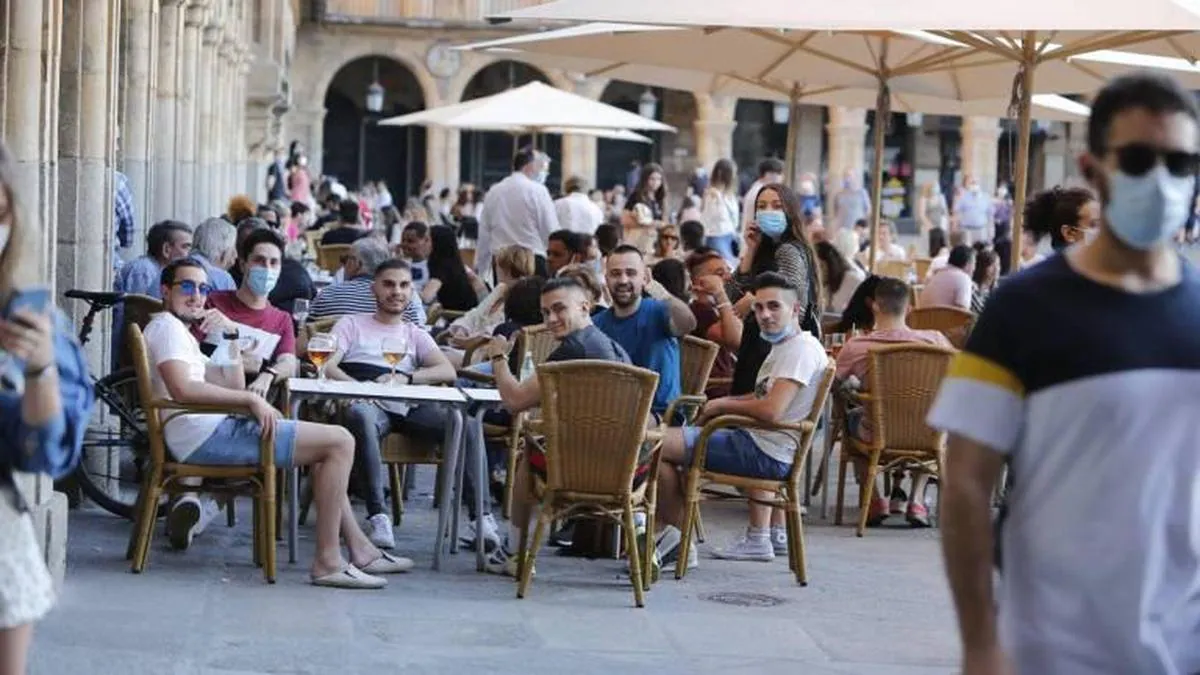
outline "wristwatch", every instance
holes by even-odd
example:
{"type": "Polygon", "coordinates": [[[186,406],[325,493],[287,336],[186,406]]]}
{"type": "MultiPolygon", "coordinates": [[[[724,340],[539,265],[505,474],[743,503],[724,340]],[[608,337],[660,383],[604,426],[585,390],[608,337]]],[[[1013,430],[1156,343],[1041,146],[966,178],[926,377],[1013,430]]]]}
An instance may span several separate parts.
{"type": "Polygon", "coordinates": [[[55,361],[51,361],[40,367],[33,369],[24,371],[24,377],[27,381],[39,379],[48,374],[55,365],[55,361]]]}
{"type": "Polygon", "coordinates": [[[278,379],[278,373],[271,365],[264,363],[260,368],[259,375],[267,374],[271,376],[273,382],[278,379]]]}
{"type": "Polygon", "coordinates": [[[402,372],[399,374],[401,374],[407,377],[408,384],[412,386],[414,379],[413,373],[409,372],[402,372]]]}

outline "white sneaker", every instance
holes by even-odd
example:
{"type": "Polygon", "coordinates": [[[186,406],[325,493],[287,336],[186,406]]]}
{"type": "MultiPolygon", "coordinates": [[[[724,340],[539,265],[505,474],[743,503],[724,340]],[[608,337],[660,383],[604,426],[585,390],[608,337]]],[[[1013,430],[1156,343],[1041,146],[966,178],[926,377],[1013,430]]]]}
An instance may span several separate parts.
{"type": "Polygon", "coordinates": [[[754,537],[744,536],[725,549],[714,552],[714,556],[720,559],[746,561],[758,561],[765,562],[774,561],[775,553],[770,537],[754,537]]]}
{"type": "Polygon", "coordinates": [[[221,506],[216,500],[209,496],[204,496],[200,501],[201,511],[200,516],[193,529],[193,537],[197,536],[203,532],[207,527],[221,512],[221,506]]]}
{"type": "Polygon", "coordinates": [[[168,525],[167,530],[171,546],[176,550],[186,550],[190,545],[196,533],[197,525],[202,518],[203,509],[199,498],[193,494],[185,494],[174,503],[168,516],[168,525]]]}
{"type": "MultiPolygon", "coordinates": [[[[681,532],[675,526],[666,526],[660,534],[656,543],[656,556],[659,560],[661,572],[674,572],[678,562],[681,539],[681,532]]],[[[695,543],[691,542],[689,546],[686,564],[688,570],[698,568],[698,553],[695,543]]]]}
{"type": "MultiPolygon", "coordinates": [[[[485,569],[488,573],[511,577],[512,578],[518,578],[518,556],[508,550],[507,546],[497,546],[485,560],[485,569]]],[[[536,568],[530,574],[536,574],[536,568]]]]}
{"type": "Polygon", "coordinates": [[[770,533],[770,539],[775,555],[788,555],[788,538],[786,528],[782,527],[772,527],[770,533]]]}
{"type": "Polygon", "coordinates": [[[372,516],[368,520],[368,537],[372,544],[381,549],[391,549],[395,548],[395,541],[392,523],[389,516],[385,513],[380,513],[372,516]]]}

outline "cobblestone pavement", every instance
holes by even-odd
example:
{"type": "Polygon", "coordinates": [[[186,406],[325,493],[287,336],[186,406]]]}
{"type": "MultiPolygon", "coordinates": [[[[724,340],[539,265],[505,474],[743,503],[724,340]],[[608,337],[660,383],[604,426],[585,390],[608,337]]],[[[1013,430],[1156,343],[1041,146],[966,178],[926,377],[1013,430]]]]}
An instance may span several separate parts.
{"type": "Polygon", "coordinates": [[[416,559],[417,568],[380,591],[357,592],[314,588],[307,584],[306,562],[312,553],[311,529],[301,529],[301,564],[287,565],[284,546],[278,584],[267,586],[250,559],[249,503],[241,504],[242,523],[229,530],[220,517],[186,554],[169,551],[160,528],[146,572],[132,576],[123,557],[129,524],[93,510],[71,515],[68,578],[58,607],[38,628],[31,665],[34,674],[359,673],[463,673],[475,668],[488,673],[719,673],[790,672],[814,675],[857,673],[916,675],[955,673],[958,654],[956,632],[934,532],[885,527],[857,540],[850,526],[837,527],[814,516],[806,519],[810,585],[797,587],[782,556],[771,563],[717,561],[706,552],[730,540],[744,525],[744,507],[730,503],[704,506],[710,541],[701,546],[701,566],[681,582],[665,577],[647,596],[647,607],[636,610],[622,561],[562,558],[545,548],[527,599],[517,601],[512,580],[475,573],[473,554],[449,556],[441,573],[430,571],[435,516],[426,490],[414,497],[398,535],[399,551],[416,559]]]}

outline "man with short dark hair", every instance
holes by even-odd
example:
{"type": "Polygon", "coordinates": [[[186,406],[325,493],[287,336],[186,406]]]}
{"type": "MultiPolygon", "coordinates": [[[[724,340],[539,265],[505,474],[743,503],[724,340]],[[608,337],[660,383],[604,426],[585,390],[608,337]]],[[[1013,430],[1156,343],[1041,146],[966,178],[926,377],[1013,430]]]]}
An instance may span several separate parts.
{"type": "MultiPolygon", "coordinates": [[[[593,359],[630,363],[629,356],[619,343],[592,325],[590,294],[577,280],[567,277],[550,279],[542,288],[541,305],[546,328],[561,342],[547,358],[547,362],[593,359]]],[[[514,477],[512,516],[506,543],[492,552],[487,561],[488,572],[516,576],[517,561],[515,555],[522,531],[529,527],[534,502],[529,471],[545,476],[545,456],[532,447],[523,457],[514,477]]],[[[510,369],[507,356],[512,346],[503,338],[493,338],[486,350],[505,409],[514,414],[537,407],[541,403],[542,395],[539,379],[535,376],[520,380],[510,369]]]]}
{"type": "Polygon", "coordinates": [[[972,293],[974,288],[973,276],[976,254],[974,248],[961,244],[951,249],[946,266],[934,273],[926,283],[920,297],[920,307],[947,306],[970,310],[972,293]]]}
{"type": "MultiPolygon", "coordinates": [[[[291,315],[296,300],[301,299],[309,300],[316,296],[316,288],[310,275],[302,263],[294,258],[284,255],[280,267],[279,277],[269,296],[270,304],[291,315]]],[[[237,250],[241,250],[243,242],[256,230],[265,229],[274,232],[265,221],[257,217],[249,217],[239,222],[237,226],[237,250]]],[[[230,269],[230,275],[237,286],[243,284],[243,261],[239,258],[230,269]]]]}
{"type": "MultiPolygon", "coordinates": [[[[376,311],[377,299],[372,289],[375,271],[392,257],[386,245],[376,238],[364,237],[351,244],[351,251],[344,264],[346,282],[329,286],[322,290],[311,304],[308,316],[310,320],[354,314],[368,314],[376,311]]],[[[425,327],[426,316],[422,302],[410,302],[404,309],[404,318],[415,326],[425,327]]]]}
{"type": "Polygon", "coordinates": [[[320,242],[322,246],[352,243],[368,233],[360,225],[359,203],[351,199],[344,199],[339,202],[338,213],[338,226],[326,232],[322,237],[320,242]]]}
{"type": "Polygon", "coordinates": [[[432,249],[431,234],[428,225],[419,221],[414,221],[407,224],[402,233],[400,248],[405,260],[409,263],[413,282],[417,298],[430,278],[428,259],[432,249]]]}
{"type": "MultiPolygon", "coordinates": [[[[689,468],[705,422],[722,415],[740,415],[769,424],[802,420],[811,412],[828,359],[820,342],[798,325],[805,308],[795,286],[778,273],[766,272],[756,278],[752,310],[761,330],[761,337],[772,346],[758,373],[753,395],[726,397],[708,400],[693,426],[667,429],[663,438],[662,459],[666,464],[659,473],[659,512],[663,526],[655,544],[664,570],[679,564],[685,481],[682,472],[689,468]]],[[[735,427],[716,430],[708,439],[704,467],[712,471],[748,477],[780,480],[790,472],[799,438],[792,432],[735,427]]],[[[716,556],[724,559],[769,561],[775,558],[771,527],[771,507],[752,500],[749,505],[749,524],[745,535],[716,556]]],[[[690,568],[699,564],[693,543],[684,562],[690,568]]],[[[774,498],[774,494],[750,491],[749,497],[766,502],[774,498]]]]}
{"type": "Polygon", "coordinates": [[[1190,216],[1200,158],[1200,116],[1194,96],[1165,75],[1138,73],[1113,79],[1092,99],[1087,148],[1078,166],[1102,202],[1099,235],[1006,279],[991,295],[962,352],[954,359],[929,416],[929,425],[949,432],[941,515],[945,565],[958,614],[965,673],[1200,673],[1200,511],[1197,506],[1200,375],[1200,276],[1174,248],[1173,239],[1190,216]],[[1012,482],[994,539],[991,495],[1006,466],[1012,482]],[[998,561],[1003,568],[996,586],[992,559],[1000,542],[998,561]]]}
{"type": "Polygon", "coordinates": [[[475,268],[480,277],[490,277],[492,257],[505,246],[519,245],[533,251],[538,261],[536,265],[540,276],[547,276],[545,266],[546,243],[551,232],[560,229],[553,202],[545,185],[549,173],[550,159],[546,154],[526,147],[514,156],[513,173],[492,187],[487,191],[479,218],[475,268]]]}
{"type": "Polygon", "coordinates": [[[158,298],[161,288],[159,281],[163,268],[172,261],[187,257],[191,251],[193,240],[192,228],[182,222],[171,220],[164,220],[153,225],[147,233],[147,250],[146,254],[123,266],[114,281],[114,291],[140,294],[158,298]]]}
{"type": "Polygon", "coordinates": [[[684,302],[674,297],[651,277],[640,250],[633,246],[623,245],[616,248],[606,261],[606,282],[613,304],[594,318],[595,325],[624,348],[635,365],[658,372],[660,377],[652,409],[656,415],[663,415],[668,405],[681,394],[679,338],[691,332],[696,327],[696,318],[684,302]],[[643,290],[651,297],[643,298],[643,290]]]}
{"type": "Polygon", "coordinates": [[[579,235],[569,230],[561,229],[550,234],[546,250],[546,263],[550,277],[556,276],[560,270],[569,265],[581,262],[586,254],[586,249],[582,246],[579,235]]]}
{"type": "Polygon", "coordinates": [[[680,230],[681,244],[685,253],[689,253],[705,247],[705,232],[703,223],[693,220],[683,222],[680,226],[680,230]]]}
{"type": "Polygon", "coordinates": [[[592,200],[588,195],[587,184],[583,177],[573,176],[565,181],[564,190],[565,195],[554,202],[559,227],[565,230],[586,235],[592,235],[597,227],[604,222],[604,213],[592,200]]]}
{"type": "MultiPolygon", "coordinates": [[[[718,250],[700,246],[685,260],[691,283],[692,300],[689,306],[698,322],[691,335],[715,342],[720,348],[710,375],[712,379],[723,379],[732,378],[736,361],[736,355],[742,340],[743,319],[737,315],[733,305],[741,297],[736,285],[732,283],[732,275],[729,265],[718,250]]],[[[705,393],[712,399],[729,394],[729,385],[711,386],[705,393]]]]}

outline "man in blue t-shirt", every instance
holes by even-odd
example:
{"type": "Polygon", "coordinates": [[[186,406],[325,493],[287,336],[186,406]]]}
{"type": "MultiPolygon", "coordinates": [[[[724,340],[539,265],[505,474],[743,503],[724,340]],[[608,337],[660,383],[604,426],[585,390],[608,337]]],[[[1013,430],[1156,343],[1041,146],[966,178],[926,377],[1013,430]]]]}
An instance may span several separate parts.
{"type": "Polygon", "coordinates": [[[621,245],[609,255],[606,265],[606,283],[613,302],[612,307],[593,318],[595,325],[624,348],[635,365],[657,372],[660,377],[652,409],[658,415],[663,414],[670,403],[681,394],[679,337],[689,333],[696,327],[696,318],[686,303],[674,297],[651,278],[641,251],[634,246],[621,245]],[[643,290],[651,297],[643,298],[643,290]]]}

